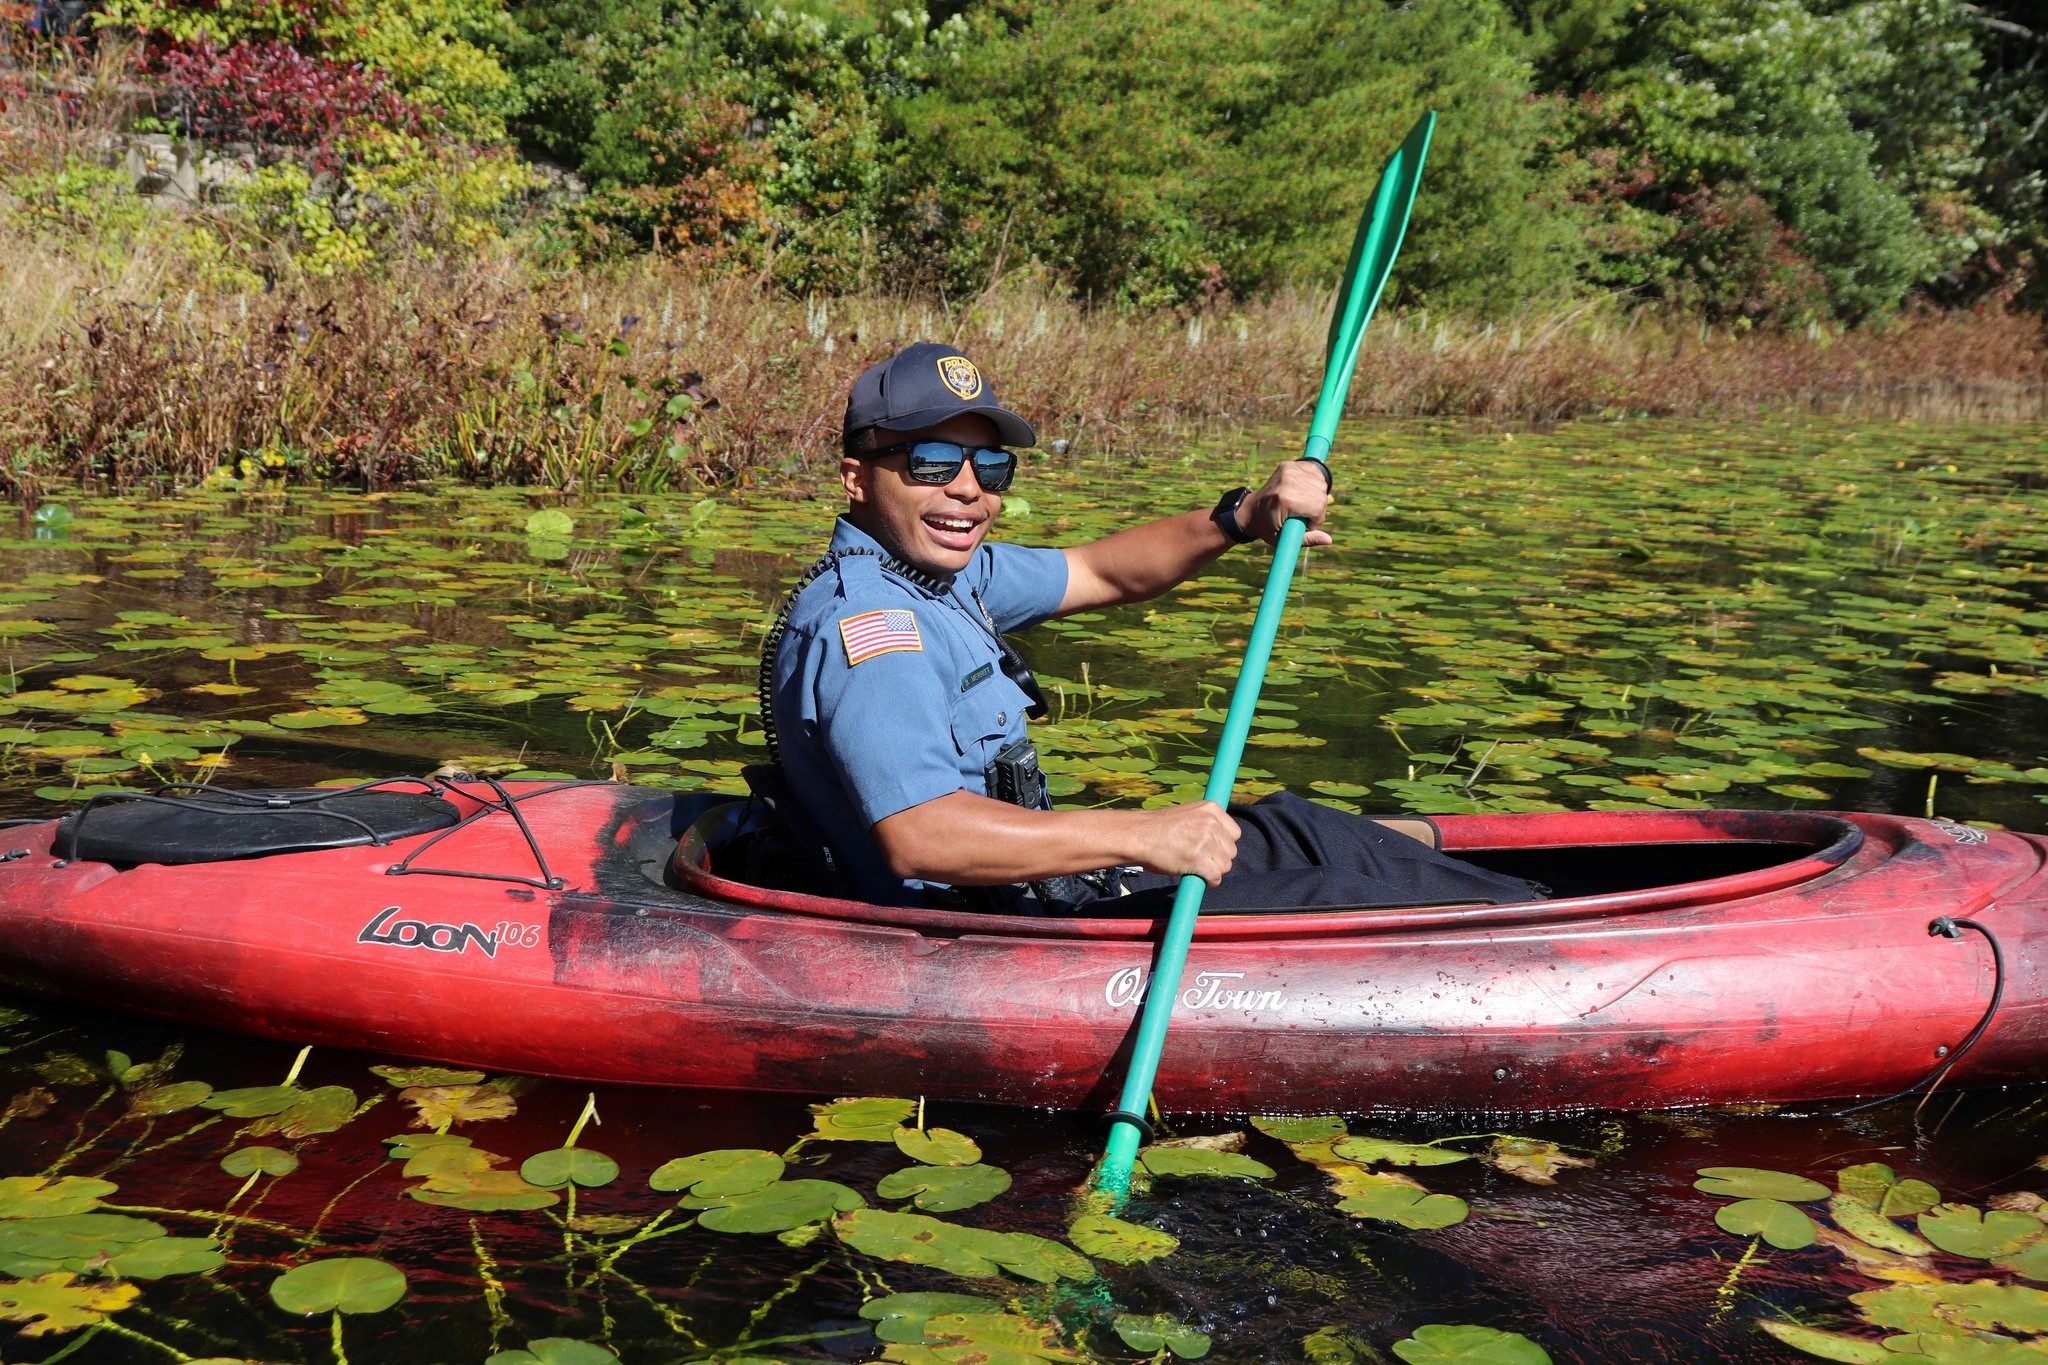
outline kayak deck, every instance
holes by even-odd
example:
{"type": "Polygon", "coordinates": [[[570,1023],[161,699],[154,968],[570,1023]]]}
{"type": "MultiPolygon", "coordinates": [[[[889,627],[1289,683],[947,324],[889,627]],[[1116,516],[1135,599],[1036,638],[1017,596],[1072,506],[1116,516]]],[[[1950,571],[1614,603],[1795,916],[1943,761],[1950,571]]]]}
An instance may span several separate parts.
{"type": "MultiPolygon", "coordinates": [[[[893,1093],[1023,1104],[1108,1108],[1149,975],[1153,921],[1025,919],[828,901],[723,882],[679,841],[726,799],[599,784],[511,784],[524,829],[488,787],[450,783],[439,793],[466,815],[459,828],[372,845],[185,866],[67,862],[51,853],[52,825],[19,827],[4,842],[27,851],[0,866],[0,976],[19,987],[206,1027],[513,1071],[601,1081],[809,1094],[893,1093]]],[[[1918,1080],[1982,1018],[1995,978],[1984,944],[1928,937],[1934,916],[1968,914],[2001,936],[2008,961],[2002,1005],[1945,1085],[2024,1079],[2048,1073],[2048,956],[2033,946],[2048,927],[2041,839],[1892,817],[1700,810],[1443,818],[1446,848],[1512,870],[1545,866],[1563,894],[1547,903],[1237,914],[1200,922],[1158,1081],[1161,1105],[1182,1110],[1642,1108],[1885,1094],[1918,1080]],[[1709,875],[1658,885],[1659,869],[1709,875]]]]}

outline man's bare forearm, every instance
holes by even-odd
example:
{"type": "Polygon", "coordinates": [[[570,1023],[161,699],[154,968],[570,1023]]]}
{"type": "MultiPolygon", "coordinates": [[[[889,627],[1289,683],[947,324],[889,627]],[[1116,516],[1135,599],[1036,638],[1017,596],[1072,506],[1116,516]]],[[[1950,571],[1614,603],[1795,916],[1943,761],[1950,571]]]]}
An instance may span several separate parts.
{"type": "MultiPolygon", "coordinates": [[[[1088,544],[1066,549],[1070,582],[1056,615],[1150,599],[1197,573],[1231,547],[1232,541],[1209,512],[1197,510],[1125,530],[1088,544]]],[[[1239,502],[1234,519],[1245,537],[1273,543],[1287,519],[1298,517],[1308,524],[1305,546],[1330,545],[1331,537],[1321,527],[1328,503],[1329,483],[1324,467],[1314,461],[1285,461],[1261,488],[1239,502]]]]}
{"type": "Polygon", "coordinates": [[[1176,875],[1192,872],[1213,881],[1228,867],[1238,835],[1236,824],[1217,806],[1204,802],[1158,810],[1073,810],[1048,812],[1019,807],[962,790],[915,806],[877,822],[872,831],[894,876],[961,886],[999,885],[1131,864],[1176,875]]]}
{"type": "Polygon", "coordinates": [[[1230,548],[1231,542],[1205,511],[1194,511],[1128,529],[1068,550],[1070,585],[1060,613],[1151,599],[1201,570],[1230,548]]]}

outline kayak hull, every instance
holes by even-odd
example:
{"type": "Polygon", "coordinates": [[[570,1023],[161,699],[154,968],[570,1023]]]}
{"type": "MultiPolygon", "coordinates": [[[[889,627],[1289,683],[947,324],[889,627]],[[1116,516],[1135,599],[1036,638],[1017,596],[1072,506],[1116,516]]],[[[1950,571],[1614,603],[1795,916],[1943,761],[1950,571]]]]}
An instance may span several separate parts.
{"type": "MultiPolygon", "coordinates": [[[[1143,999],[1156,929],[1150,921],[1026,920],[845,904],[735,887],[698,868],[679,889],[662,864],[703,801],[612,784],[512,786],[559,887],[392,871],[421,840],[223,863],[130,868],[56,859],[49,826],[19,827],[0,841],[27,852],[0,865],[0,979],[21,990],[203,1027],[499,1070],[606,1082],[816,1095],[882,1093],[1062,1108],[1111,1107],[1143,999]]],[[[1441,821],[1451,851],[1676,849],[1748,842],[1788,850],[1782,861],[1735,875],[1507,907],[1432,907],[1216,917],[1199,927],[1158,1077],[1159,1103],[1175,1111],[1557,1110],[1770,1102],[1889,1094],[1943,1064],[1987,1011],[1996,973],[1982,936],[1931,937],[1937,916],[1966,916],[1996,933],[2006,957],[1999,1010],[1942,1086],[2048,1079],[2048,984],[2036,942],[2048,929],[2042,839],[1901,818],[1704,811],[1453,817],[1441,821]]],[[[469,823],[430,850],[435,868],[539,879],[531,846],[501,811],[469,823]]],[[[466,810],[492,799],[482,788],[450,789],[466,810]]]]}

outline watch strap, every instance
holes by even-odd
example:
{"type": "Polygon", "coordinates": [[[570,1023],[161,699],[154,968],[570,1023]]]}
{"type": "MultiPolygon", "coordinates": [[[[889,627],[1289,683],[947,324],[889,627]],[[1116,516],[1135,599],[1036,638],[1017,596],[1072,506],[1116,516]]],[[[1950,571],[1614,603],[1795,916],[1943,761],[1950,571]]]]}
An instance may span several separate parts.
{"type": "Polygon", "coordinates": [[[1215,522],[1233,544],[1249,544],[1256,538],[1242,526],[1237,514],[1249,491],[1248,487],[1240,486],[1223,494],[1210,514],[1211,520],[1215,522]]]}

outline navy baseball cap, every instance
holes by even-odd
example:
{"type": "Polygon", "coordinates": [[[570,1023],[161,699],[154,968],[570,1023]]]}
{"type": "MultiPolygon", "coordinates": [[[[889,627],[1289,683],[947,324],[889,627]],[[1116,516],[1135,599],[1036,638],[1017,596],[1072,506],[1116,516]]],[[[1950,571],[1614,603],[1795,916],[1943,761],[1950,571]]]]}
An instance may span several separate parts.
{"type": "Polygon", "coordinates": [[[870,428],[894,432],[920,430],[961,414],[979,414],[992,420],[1004,445],[1027,448],[1036,444],[1036,433],[1028,422],[999,404],[990,385],[972,361],[954,347],[919,341],[862,372],[854,382],[845,410],[843,430],[847,435],[870,428]]]}

